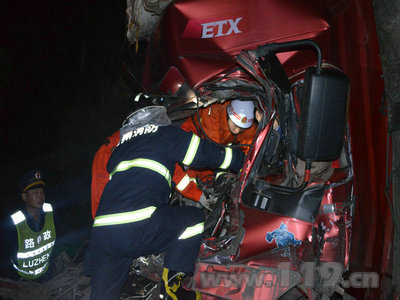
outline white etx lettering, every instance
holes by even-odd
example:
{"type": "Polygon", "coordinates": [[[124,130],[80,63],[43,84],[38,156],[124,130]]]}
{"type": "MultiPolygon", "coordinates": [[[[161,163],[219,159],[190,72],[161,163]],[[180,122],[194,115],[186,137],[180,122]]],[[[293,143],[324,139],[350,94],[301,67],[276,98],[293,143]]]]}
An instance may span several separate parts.
{"type": "Polygon", "coordinates": [[[239,30],[238,25],[241,19],[243,19],[242,17],[238,17],[240,18],[224,20],[213,22],[201,24],[202,26],[202,34],[201,38],[209,38],[232,35],[233,33],[236,34],[243,32],[239,30]],[[216,28],[216,34],[214,29],[214,28],[216,28]]]}
{"type": "Polygon", "coordinates": [[[49,253],[45,254],[41,257],[33,259],[28,261],[24,261],[22,267],[25,268],[30,268],[34,266],[37,266],[45,262],[49,259],[49,253]]]}
{"type": "Polygon", "coordinates": [[[124,134],[121,140],[120,144],[121,144],[131,139],[131,138],[145,134],[152,133],[156,132],[158,130],[158,126],[154,125],[147,125],[143,127],[141,127],[133,131],[130,131],[124,134]]]}

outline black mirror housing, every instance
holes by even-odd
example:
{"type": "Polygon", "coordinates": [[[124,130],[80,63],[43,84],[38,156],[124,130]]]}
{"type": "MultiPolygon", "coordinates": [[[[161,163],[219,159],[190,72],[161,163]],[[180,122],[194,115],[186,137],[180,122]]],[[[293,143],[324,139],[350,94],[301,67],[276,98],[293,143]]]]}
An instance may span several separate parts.
{"type": "Polygon", "coordinates": [[[301,105],[301,112],[299,126],[299,135],[297,143],[297,157],[303,160],[314,161],[334,161],[339,157],[342,150],[347,117],[349,88],[349,81],[346,75],[339,71],[323,69],[319,71],[315,68],[309,68],[306,72],[304,82],[304,87],[301,105]]]}

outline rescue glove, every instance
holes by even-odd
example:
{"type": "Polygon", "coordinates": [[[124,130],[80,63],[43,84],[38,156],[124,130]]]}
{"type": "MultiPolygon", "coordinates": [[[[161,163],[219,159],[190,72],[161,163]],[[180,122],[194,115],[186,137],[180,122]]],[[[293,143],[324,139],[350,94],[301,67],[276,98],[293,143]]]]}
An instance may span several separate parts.
{"type": "Polygon", "coordinates": [[[203,192],[201,196],[199,201],[202,206],[208,210],[211,211],[213,210],[212,206],[217,202],[218,199],[219,198],[211,195],[207,195],[203,192]]]}

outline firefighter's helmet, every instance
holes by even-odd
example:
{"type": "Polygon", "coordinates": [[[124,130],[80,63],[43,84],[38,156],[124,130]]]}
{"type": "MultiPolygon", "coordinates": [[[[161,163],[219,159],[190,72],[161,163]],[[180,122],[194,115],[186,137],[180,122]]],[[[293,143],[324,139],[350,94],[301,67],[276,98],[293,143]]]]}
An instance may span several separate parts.
{"type": "Polygon", "coordinates": [[[132,112],[136,111],[145,107],[158,105],[158,99],[156,95],[152,95],[147,93],[138,93],[135,97],[132,104],[132,112]]]}
{"type": "Polygon", "coordinates": [[[229,117],[235,125],[241,128],[245,128],[246,129],[251,127],[253,123],[254,117],[254,105],[253,101],[252,101],[233,100],[228,106],[227,108],[227,112],[229,117]]]}
{"type": "Polygon", "coordinates": [[[167,126],[171,124],[171,121],[167,115],[167,111],[165,107],[158,104],[160,97],[156,95],[153,95],[145,93],[138,93],[133,101],[133,111],[125,119],[122,124],[121,133],[121,138],[126,132],[135,130],[146,125],[167,126]]]}

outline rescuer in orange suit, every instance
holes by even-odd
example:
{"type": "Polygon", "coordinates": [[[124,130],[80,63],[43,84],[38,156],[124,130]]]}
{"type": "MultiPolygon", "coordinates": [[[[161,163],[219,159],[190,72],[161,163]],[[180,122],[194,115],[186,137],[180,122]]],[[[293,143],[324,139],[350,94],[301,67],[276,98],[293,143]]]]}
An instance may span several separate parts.
{"type": "MultiPolygon", "coordinates": [[[[257,126],[254,120],[254,105],[253,101],[232,100],[223,104],[214,104],[209,107],[200,109],[199,114],[202,128],[207,136],[216,143],[225,145],[232,144],[238,144],[251,145],[256,132],[257,126]]],[[[181,166],[176,164],[173,180],[176,184],[176,189],[185,197],[200,203],[209,210],[213,200],[206,197],[200,188],[196,185],[196,176],[206,181],[207,177],[214,174],[211,170],[195,170],[189,169],[185,171],[181,166]]],[[[204,135],[199,125],[197,114],[187,118],[181,126],[181,128],[187,131],[191,131],[203,138],[204,135]]],[[[250,147],[242,147],[242,149],[246,154],[250,147]]]]}
{"type": "Polygon", "coordinates": [[[120,134],[119,130],[112,134],[111,136],[107,137],[103,145],[99,148],[94,157],[92,167],[91,195],[91,202],[92,216],[94,220],[96,213],[100,200],[103,191],[106,184],[109,180],[109,174],[106,169],[107,164],[110,157],[114,149],[118,145],[120,138],[120,134]]]}

